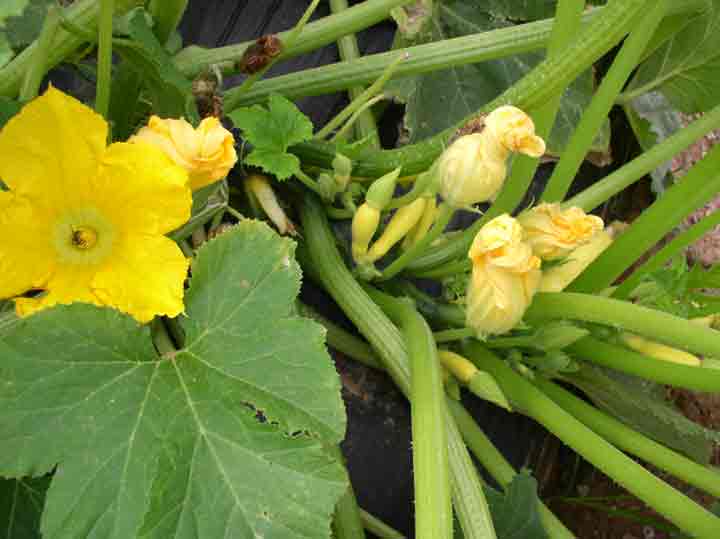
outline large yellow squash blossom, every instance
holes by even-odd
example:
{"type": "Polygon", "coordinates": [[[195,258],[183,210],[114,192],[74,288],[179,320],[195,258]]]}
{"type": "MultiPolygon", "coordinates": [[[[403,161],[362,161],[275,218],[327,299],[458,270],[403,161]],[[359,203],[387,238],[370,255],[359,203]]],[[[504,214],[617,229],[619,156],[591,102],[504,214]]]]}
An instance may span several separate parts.
{"type": "Polygon", "coordinates": [[[541,275],[540,268],[541,260],[533,254],[531,247],[523,241],[523,229],[516,220],[505,213],[487,223],[477,234],[468,254],[473,263],[472,272],[466,299],[466,324],[477,331],[480,336],[507,333],[520,322],[538,287],[541,275]]]}
{"type": "Polygon", "coordinates": [[[136,135],[130,138],[129,142],[147,142],[159,148],[176,163],[188,172],[192,190],[196,190],[225,178],[238,159],[234,146],[234,138],[231,132],[224,128],[216,117],[206,117],[196,129],[184,119],[162,119],[156,116],[152,116],[145,127],[141,128],[136,135]]]}
{"type": "Polygon", "coordinates": [[[163,235],[186,222],[190,218],[191,193],[187,183],[187,173],[154,147],[146,144],[117,143],[107,146],[108,126],[103,118],[75,99],[51,87],[45,94],[26,105],[0,132],[0,177],[10,190],[0,192],[0,298],[14,298],[18,315],[25,316],[52,305],[80,302],[114,307],[145,323],[155,315],[175,316],[183,312],[183,284],[189,264],[176,244],[163,235]],[[45,292],[35,297],[17,297],[32,290],[45,292]]]}
{"type": "Polygon", "coordinates": [[[564,210],[558,203],[543,203],[523,213],[517,219],[525,231],[525,239],[532,247],[534,254],[545,260],[559,259],[566,256],[578,247],[586,243],[597,233],[603,229],[604,223],[600,217],[586,214],[580,207],[570,207],[564,210]]]}

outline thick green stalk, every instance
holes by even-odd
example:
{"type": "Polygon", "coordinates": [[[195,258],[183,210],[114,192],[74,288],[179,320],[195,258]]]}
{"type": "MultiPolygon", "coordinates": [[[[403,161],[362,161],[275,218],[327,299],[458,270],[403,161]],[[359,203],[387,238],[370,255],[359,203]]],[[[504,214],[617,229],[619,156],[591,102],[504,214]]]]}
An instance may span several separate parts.
{"type": "Polygon", "coordinates": [[[298,311],[304,316],[312,319],[321,324],[326,330],[326,340],[329,346],[334,349],[371,368],[379,369],[383,368],[372,348],[364,341],[353,335],[327,319],[306,304],[298,303],[298,311]]]}
{"type": "MultiPolygon", "coordinates": [[[[335,41],[342,36],[355,33],[371,26],[387,18],[392,9],[409,3],[413,0],[367,0],[343,11],[317,21],[307,24],[300,36],[298,42],[290,49],[283,50],[278,60],[285,60],[318,49],[335,41]]],[[[222,69],[233,70],[237,60],[241,58],[248,47],[252,45],[252,41],[222,47],[209,49],[196,46],[187,47],[178,53],[174,59],[175,66],[188,77],[194,77],[213,64],[222,69]]],[[[285,42],[291,31],[287,31],[277,34],[280,41],[285,42]]]]}
{"type": "Polygon", "coordinates": [[[413,470],[415,501],[415,529],[417,539],[452,539],[453,532],[452,511],[446,436],[444,421],[447,414],[441,370],[436,347],[431,330],[425,320],[414,307],[412,301],[406,298],[400,299],[378,292],[370,292],[370,296],[390,317],[400,328],[404,336],[410,362],[410,394],[412,429],[413,470]]]}
{"type": "MultiPolygon", "coordinates": [[[[409,396],[410,378],[408,354],[406,346],[398,330],[353,277],[340,256],[321,203],[312,194],[306,194],[301,210],[301,217],[307,249],[314,266],[313,271],[333,298],[377,352],[385,368],[403,393],[409,396]]],[[[492,529],[492,522],[479,478],[454,422],[448,413],[446,423],[449,459],[454,503],[457,515],[467,539],[486,539],[493,537],[486,532],[492,529]]]]}
{"type": "Polygon", "coordinates": [[[612,344],[592,337],[586,337],[569,346],[567,350],[580,359],[622,372],[664,384],[696,391],[711,392],[715,393],[720,392],[720,370],[676,363],[669,361],[653,358],[621,346],[612,344]]]}
{"type": "Polygon", "coordinates": [[[640,283],[645,275],[661,269],[667,262],[677,255],[679,255],[683,250],[720,224],[720,212],[715,211],[710,215],[705,217],[677,236],[649,259],[641,266],[635,269],[631,275],[627,278],[614,290],[612,295],[617,299],[626,299],[640,283]]]}
{"type": "MultiPolygon", "coordinates": [[[[427,169],[446,146],[448,141],[458,129],[481,113],[488,112],[502,105],[511,104],[525,110],[536,108],[563,89],[583,71],[621,40],[629,30],[645,4],[645,0],[614,0],[601,13],[585,26],[577,39],[560,55],[545,60],[505,92],[454,126],[425,141],[393,150],[370,151],[354,160],[353,175],[378,177],[402,165],[403,174],[415,174],[427,169]]],[[[335,155],[333,147],[316,141],[293,146],[292,151],[301,157],[305,165],[315,165],[327,168],[335,155]]],[[[447,50],[448,42],[439,43],[443,51],[447,50]]]]}
{"type": "Polygon", "coordinates": [[[115,0],[100,0],[100,13],[98,23],[97,79],[95,108],[97,112],[105,118],[108,118],[110,100],[112,69],[112,50],[113,28],[113,17],[115,0]]]}
{"type": "MultiPolygon", "coordinates": [[[[563,53],[564,49],[571,43],[581,22],[581,16],[585,6],[585,0],[560,0],[557,5],[555,17],[547,50],[547,57],[551,58],[563,53]]],[[[519,204],[532,181],[539,162],[538,158],[521,155],[516,155],[513,161],[508,183],[514,185],[522,186],[522,194],[512,203],[512,209],[519,204]]],[[[564,89],[563,88],[536,109],[531,112],[535,125],[537,135],[547,140],[551,132],[560,104],[564,89]]]]}
{"type": "Polygon", "coordinates": [[[689,125],[653,147],[622,167],[564,203],[564,207],[577,206],[589,212],[650,172],[658,166],[669,160],[710,131],[720,126],[720,105],[697,119],[689,125]]]}
{"type": "Polygon", "coordinates": [[[151,0],[148,9],[155,22],[153,30],[160,43],[166,43],[179,24],[190,0],[151,0]]]}
{"type": "Polygon", "coordinates": [[[37,44],[34,60],[26,74],[19,93],[19,100],[22,102],[27,102],[37,97],[43,78],[47,72],[46,59],[52,46],[53,41],[59,25],[59,8],[56,6],[49,6],[37,44]]]}
{"type": "MultiPolygon", "coordinates": [[[[375,117],[369,109],[360,114],[355,125],[355,136],[356,140],[360,140],[364,138],[369,137],[371,147],[379,148],[380,144],[375,117]]],[[[337,40],[338,49],[341,60],[346,61],[353,60],[360,57],[360,53],[357,40],[355,34],[349,34],[337,40]]],[[[348,5],[347,0],[329,0],[330,8],[333,13],[338,13],[348,9],[348,5]]],[[[364,90],[363,86],[356,86],[348,89],[349,97],[351,101],[360,96],[364,90]]]]}
{"type": "Polygon", "coordinates": [[[516,407],[540,423],[597,468],[683,530],[699,539],[714,539],[720,532],[720,519],[662,481],[628,457],[559,406],[537,388],[477,342],[468,341],[463,348],[469,357],[495,377],[505,393],[516,407]]]}
{"type": "Polygon", "coordinates": [[[629,452],[689,483],[702,489],[716,497],[720,497],[720,474],[716,471],[701,465],[637,432],[611,416],[601,411],[552,382],[539,378],[535,383],[537,387],[564,409],[595,432],[622,450],[629,452]]]}
{"type": "MultiPolygon", "coordinates": [[[[35,51],[38,47],[37,41],[25,49],[7,65],[0,70],[0,95],[8,97],[16,96],[28,69],[30,69],[35,57],[35,51]]],[[[96,0],[79,0],[62,10],[62,18],[93,33],[97,30],[97,26],[101,3],[96,0]]],[[[59,27],[46,56],[46,68],[51,69],[85,42],[85,38],[60,28],[59,27]]],[[[141,4],[143,0],[115,0],[115,14],[122,14],[141,4]]]]}
{"type": "Polygon", "coordinates": [[[589,294],[559,292],[557,293],[537,293],[524,317],[531,323],[541,323],[545,321],[563,319],[580,320],[597,323],[639,334],[659,342],[695,353],[720,358],[720,332],[702,326],[664,312],[639,306],[628,302],[589,294]]]}
{"type": "MultiPolygon", "coordinates": [[[[476,458],[502,488],[506,488],[518,474],[514,469],[488,438],[462,404],[452,399],[447,399],[448,406],[466,443],[476,458]]],[[[575,537],[549,509],[539,500],[539,511],[543,526],[551,539],[571,539],[575,537]]]]}
{"type": "MultiPolygon", "coordinates": [[[[292,99],[312,95],[319,95],[341,91],[354,86],[368,84],[377,79],[403,51],[410,57],[398,67],[394,74],[395,78],[411,76],[456,66],[482,62],[541,49],[547,43],[552,25],[552,19],[484,32],[362,57],[355,60],[336,63],[269,79],[257,85],[254,91],[243,96],[242,105],[265,101],[272,92],[279,92],[292,99]]],[[[588,20],[596,16],[597,9],[585,15],[588,20]]]]}
{"type": "Polygon", "coordinates": [[[602,126],[616,99],[630,75],[636,67],[647,45],[666,12],[667,0],[650,0],[647,4],[647,10],[642,15],[621,48],[587,108],[583,113],[580,121],[567,144],[543,194],[542,199],[549,202],[562,201],[587,154],[596,135],[602,126]]]}
{"type": "MultiPolygon", "coordinates": [[[[346,491],[337,503],[334,514],[332,527],[335,539],[366,539],[359,508],[352,485],[350,483],[346,491]]],[[[344,463],[344,458],[339,446],[334,446],[331,450],[337,461],[344,463]]]]}
{"type": "Polygon", "coordinates": [[[701,161],[696,164],[682,180],[671,187],[635,220],[630,228],[622,234],[577,278],[572,282],[568,289],[575,292],[596,292],[609,286],[635,261],[689,214],[713,198],[720,189],[720,146],[715,146],[701,161]]]}
{"type": "Polygon", "coordinates": [[[406,539],[402,534],[389,526],[373,515],[361,509],[360,514],[364,528],[380,539],[406,539]]]}
{"type": "Polygon", "coordinates": [[[463,309],[457,305],[444,303],[438,301],[433,297],[420,290],[413,284],[407,281],[391,281],[387,286],[394,294],[405,295],[413,299],[419,311],[428,319],[443,326],[460,327],[465,327],[465,313],[463,309]]]}

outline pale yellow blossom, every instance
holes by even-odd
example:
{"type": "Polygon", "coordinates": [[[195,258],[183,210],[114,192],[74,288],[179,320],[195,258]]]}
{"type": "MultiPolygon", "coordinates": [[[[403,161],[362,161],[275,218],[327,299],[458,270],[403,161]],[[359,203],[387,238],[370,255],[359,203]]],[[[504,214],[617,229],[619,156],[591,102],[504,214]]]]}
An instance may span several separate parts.
{"type": "Polygon", "coordinates": [[[234,138],[231,132],[224,128],[216,117],[206,117],[196,129],[184,119],[162,119],[156,116],[152,116],[145,127],[141,128],[136,135],[130,138],[129,142],[133,143],[142,141],[158,147],[177,164],[189,173],[190,188],[196,190],[226,177],[238,159],[234,146],[234,138]]]}
{"type": "Polygon", "coordinates": [[[598,232],[602,230],[604,225],[602,219],[596,216],[587,214],[577,206],[564,209],[557,203],[543,203],[523,213],[517,218],[525,232],[525,238],[532,248],[534,253],[544,260],[551,260],[564,257],[578,247],[586,243],[598,232]]]}
{"type": "Polygon", "coordinates": [[[545,142],[534,133],[534,125],[531,118],[517,107],[505,106],[494,110],[485,119],[485,126],[482,132],[466,135],[459,138],[443,153],[437,162],[435,170],[439,184],[439,193],[448,204],[457,208],[470,206],[477,203],[493,200],[502,187],[507,173],[506,162],[510,152],[518,152],[534,157],[540,157],[545,151],[545,142]]]}
{"type": "Polygon", "coordinates": [[[540,281],[540,259],[533,254],[529,245],[523,241],[523,231],[517,221],[508,215],[504,214],[488,222],[478,233],[468,254],[473,263],[471,279],[468,288],[466,299],[466,324],[477,331],[478,335],[489,335],[507,333],[519,323],[532,300],[540,281]]]}

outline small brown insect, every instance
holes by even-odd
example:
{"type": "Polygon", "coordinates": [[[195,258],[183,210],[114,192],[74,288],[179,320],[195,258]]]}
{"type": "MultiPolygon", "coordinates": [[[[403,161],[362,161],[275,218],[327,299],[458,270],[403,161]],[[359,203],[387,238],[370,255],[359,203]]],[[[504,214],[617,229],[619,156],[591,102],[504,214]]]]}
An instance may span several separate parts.
{"type": "Polygon", "coordinates": [[[274,33],[259,37],[256,42],[248,47],[241,58],[237,63],[237,68],[240,72],[250,75],[259,72],[271,63],[272,59],[279,55],[282,51],[283,46],[281,41],[274,33]]]}

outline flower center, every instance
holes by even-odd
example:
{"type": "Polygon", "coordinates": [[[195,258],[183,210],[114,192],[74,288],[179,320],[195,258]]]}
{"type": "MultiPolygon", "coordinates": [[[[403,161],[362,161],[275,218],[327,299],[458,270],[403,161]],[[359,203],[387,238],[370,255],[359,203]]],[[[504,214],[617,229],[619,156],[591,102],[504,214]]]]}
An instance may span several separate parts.
{"type": "Polygon", "coordinates": [[[97,243],[98,238],[95,230],[89,227],[82,226],[72,231],[71,242],[74,247],[80,250],[85,250],[92,249],[97,243]]]}
{"type": "Polygon", "coordinates": [[[60,262],[71,264],[94,265],[102,263],[112,250],[115,239],[115,227],[97,208],[87,207],[73,209],[65,213],[57,220],[54,230],[54,245],[60,262]]]}

